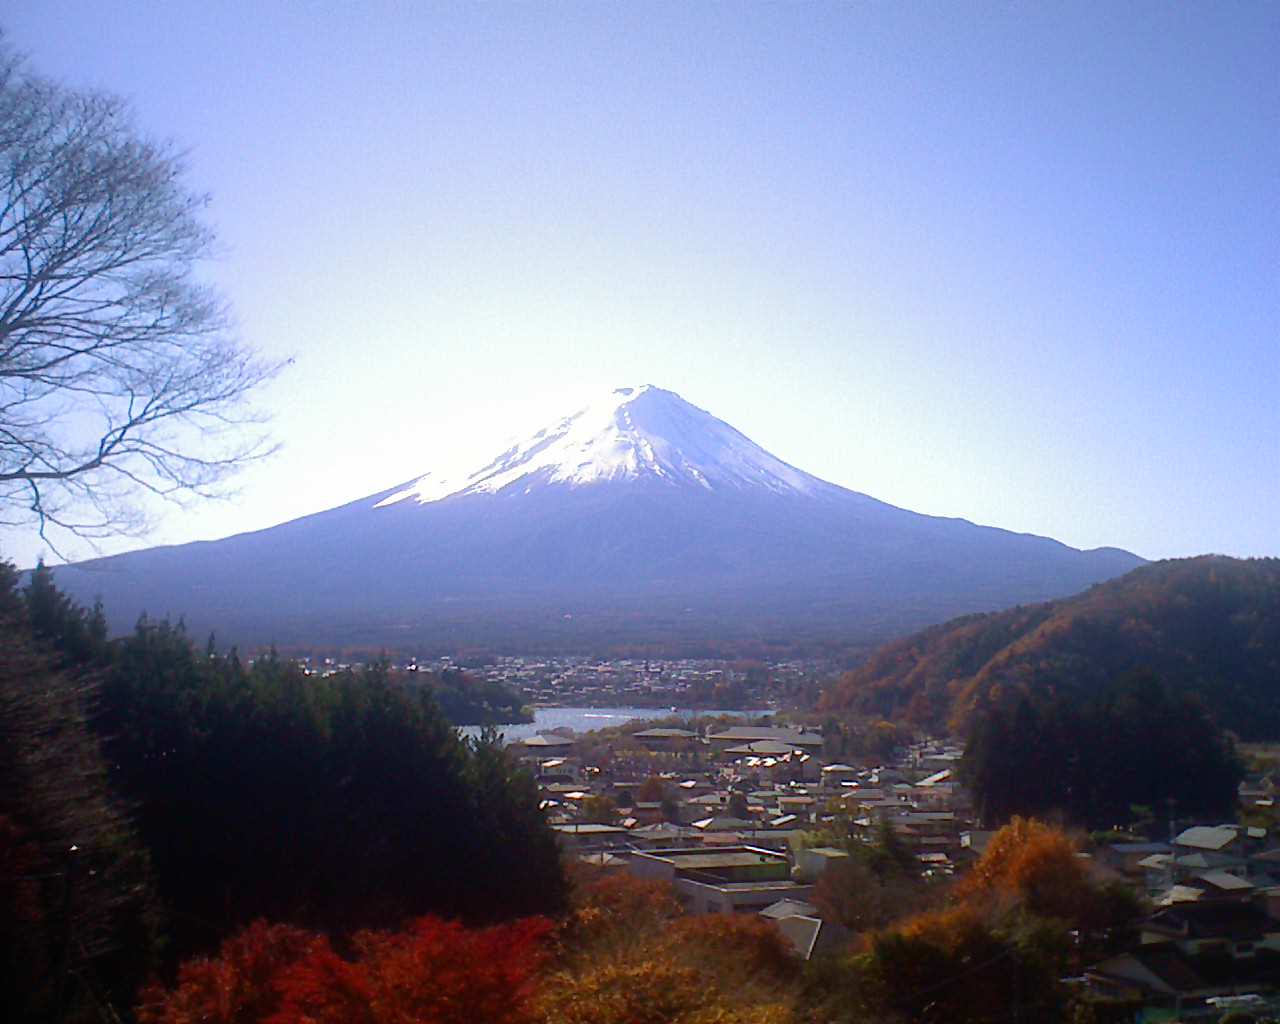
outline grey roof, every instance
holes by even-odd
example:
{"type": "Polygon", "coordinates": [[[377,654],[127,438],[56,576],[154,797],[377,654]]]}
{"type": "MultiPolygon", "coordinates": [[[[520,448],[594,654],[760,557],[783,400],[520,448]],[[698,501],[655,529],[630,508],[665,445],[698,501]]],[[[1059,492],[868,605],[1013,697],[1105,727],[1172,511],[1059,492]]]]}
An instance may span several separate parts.
{"type": "Polygon", "coordinates": [[[609,835],[624,834],[628,831],[623,827],[596,823],[570,823],[551,825],[552,830],[560,833],[570,835],[609,835]]]}
{"type": "Polygon", "coordinates": [[[1197,878],[1225,892],[1239,892],[1253,889],[1254,885],[1248,881],[1225,871],[1218,870],[1200,873],[1197,878]]]}
{"type": "Polygon", "coordinates": [[[813,916],[792,915],[776,921],[779,929],[792,944],[801,957],[807,960],[811,956],[822,926],[821,920],[813,916]]]}
{"type": "Polygon", "coordinates": [[[785,862],[785,856],[761,849],[740,846],[732,849],[714,850],[701,848],[651,851],[649,855],[668,861],[678,869],[711,870],[735,867],[751,866],[763,863],[785,862]]]}
{"type": "Polygon", "coordinates": [[[1232,842],[1238,837],[1238,830],[1233,826],[1222,825],[1218,826],[1194,826],[1185,830],[1174,839],[1176,845],[1211,851],[1220,851],[1232,842]]]}
{"type": "Polygon", "coordinates": [[[574,745],[575,740],[560,735],[537,734],[518,742],[527,747],[564,747],[574,745]]]}
{"type": "Polygon", "coordinates": [[[783,899],[770,905],[759,912],[761,916],[777,919],[798,915],[816,916],[818,911],[816,906],[808,902],[788,899],[783,899]]]}
{"type": "Polygon", "coordinates": [[[742,828],[750,829],[755,827],[753,822],[729,816],[716,816],[691,823],[693,827],[701,830],[712,831],[735,831],[742,828]]]}
{"type": "Polygon", "coordinates": [[[1161,870],[1166,869],[1173,858],[1171,854],[1167,853],[1154,853],[1137,862],[1138,866],[1142,867],[1149,870],[1161,870]]]}
{"type": "Polygon", "coordinates": [[[784,755],[792,753],[796,748],[793,744],[770,739],[761,739],[728,748],[725,753],[747,755],[784,755]]]}
{"type": "Polygon", "coordinates": [[[1166,854],[1170,852],[1170,847],[1168,843],[1160,842],[1122,842],[1109,844],[1107,848],[1118,855],[1135,855],[1166,854]]]}
{"type": "Polygon", "coordinates": [[[668,822],[662,822],[638,826],[632,830],[632,834],[655,838],[676,837],[684,834],[690,830],[682,826],[668,822]]]}
{"type": "Polygon", "coordinates": [[[713,741],[747,742],[763,740],[771,740],[803,746],[820,746],[823,742],[822,735],[793,728],[765,727],[755,726],[735,726],[707,737],[713,741]]]}

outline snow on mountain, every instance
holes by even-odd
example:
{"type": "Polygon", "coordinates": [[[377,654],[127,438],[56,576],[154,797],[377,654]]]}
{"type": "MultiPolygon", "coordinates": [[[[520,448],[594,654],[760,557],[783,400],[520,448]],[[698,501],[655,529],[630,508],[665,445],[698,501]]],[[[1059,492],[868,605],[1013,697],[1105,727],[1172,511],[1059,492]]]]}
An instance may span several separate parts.
{"type": "Polygon", "coordinates": [[[774,457],[731,426],[669,391],[649,385],[619,388],[498,456],[490,463],[461,479],[440,478],[429,472],[376,504],[379,508],[410,500],[426,505],[455,495],[493,493],[523,486],[524,494],[539,485],[585,486],[605,482],[647,480],[714,491],[763,489],[776,494],[814,496],[849,492],[803,472],[774,457]]]}

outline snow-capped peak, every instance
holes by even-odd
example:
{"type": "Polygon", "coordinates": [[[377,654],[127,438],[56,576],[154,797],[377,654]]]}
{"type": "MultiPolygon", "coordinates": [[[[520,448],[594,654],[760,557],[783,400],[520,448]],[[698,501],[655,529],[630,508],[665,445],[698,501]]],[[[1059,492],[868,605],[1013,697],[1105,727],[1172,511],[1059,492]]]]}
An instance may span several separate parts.
{"type": "Polygon", "coordinates": [[[775,458],[727,424],[669,391],[649,385],[619,388],[501,454],[489,464],[463,478],[443,479],[428,473],[376,504],[379,508],[410,499],[424,504],[460,494],[496,493],[517,486],[528,492],[538,485],[586,486],[603,482],[648,479],[676,486],[690,486],[713,491],[727,489],[761,489],[780,494],[816,495],[842,490],[775,458]]]}

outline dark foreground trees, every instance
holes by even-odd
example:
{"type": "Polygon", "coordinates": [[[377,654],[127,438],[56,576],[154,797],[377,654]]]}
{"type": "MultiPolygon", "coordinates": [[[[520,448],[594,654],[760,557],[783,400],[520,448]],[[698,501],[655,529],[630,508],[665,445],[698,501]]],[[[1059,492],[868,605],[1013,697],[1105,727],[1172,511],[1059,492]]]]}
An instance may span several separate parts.
{"type": "Polygon", "coordinates": [[[563,910],[566,894],[556,843],[542,816],[532,778],[493,741],[463,742],[435,705],[430,686],[396,683],[381,666],[320,679],[270,655],[251,665],[193,646],[180,626],[142,622],[130,638],[109,643],[101,635],[100,616],[65,601],[41,569],[21,592],[12,568],[0,562],[0,1004],[13,1020],[76,1019],[113,1019],[147,974],[179,958],[212,950],[235,930],[262,916],[343,937],[368,928],[392,928],[431,912],[480,924],[563,910]]]}
{"type": "Polygon", "coordinates": [[[463,742],[439,710],[428,687],[394,683],[382,665],[322,678],[270,656],[246,668],[234,654],[224,657],[195,649],[179,626],[141,622],[133,635],[121,642],[103,684],[101,726],[120,790],[135,802],[140,831],[152,850],[161,896],[174,913],[172,932],[180,949],[207,948],[236,927],[262,916],[340,933],[399,924],[409,915],[436,912],[481,922],[559,910],[563,897],[557,846],[539,811],[535,783],[495,742],[463,742]]]}
{"type": "Polygon", "coordinates": [[[238,466],[268,450],[261,435],[244,427],[258,420],[245,401],[278,368],[237,343],[222,298],[196,279],[196,266],[210,255],[214,236],[199,216],[207,199],[188,190],[181,153],[140,136],[123,101],[107,95],[72,90],[29,73],[0,37],[0,525],[36,525],[44,535],[60,529],[85,537],[100,537],[143,525],[136,499],[141,491],[174,497],[207,493],[238,466]]]}
{"type": "Polygon", "coordinates": [[[1137,672],[1093,698],[1036,702],[1024,695],[1012,709],[994,707],[977,718],[960,768],[986,821],[1003,821],[1014,815],[1065,814],[1071,821],[1097,829],[1129,822],[1135,805],[1162,808],[1172,798],[1180,815],[1221,819],[1232,815],[1241,769],[1232,743],[1194,697],[1173,692],[1150,672],[1137,672]]]}
{"type": "Polygon", "coordinates": [[[159,916],[145,851],[109,783],[109,771],[87,722],[94,708],[92,678],[59,667],[60,658],[38,644],[12,568],[0,562],[0,1017],[6,1020],[106,1020],[112,1007],[127,1007],[138,984],[158,965],[159,916]]]}

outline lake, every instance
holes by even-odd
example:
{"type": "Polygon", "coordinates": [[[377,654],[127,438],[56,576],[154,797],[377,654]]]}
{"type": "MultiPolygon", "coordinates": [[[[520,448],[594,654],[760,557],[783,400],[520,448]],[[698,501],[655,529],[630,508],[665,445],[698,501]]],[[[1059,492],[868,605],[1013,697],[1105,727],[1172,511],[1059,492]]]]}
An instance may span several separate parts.
{"type": "MultiPolygon", "coordinates": [[[[507,742],[514,742],[553,728],[568,727],[578,733],[617,726],[639,719],[659,719],[677,717],[684,719],[707,715],[722,715],[741,718],[772,715],[771,709],[749,710],[670,709],[629,707],[539,707],[534,709],[534,722],[502,725],[495,726],[507,742]]],[[[463,736],[478,736],[482,728],[478,726],[460,727],[463,736]]]]}

